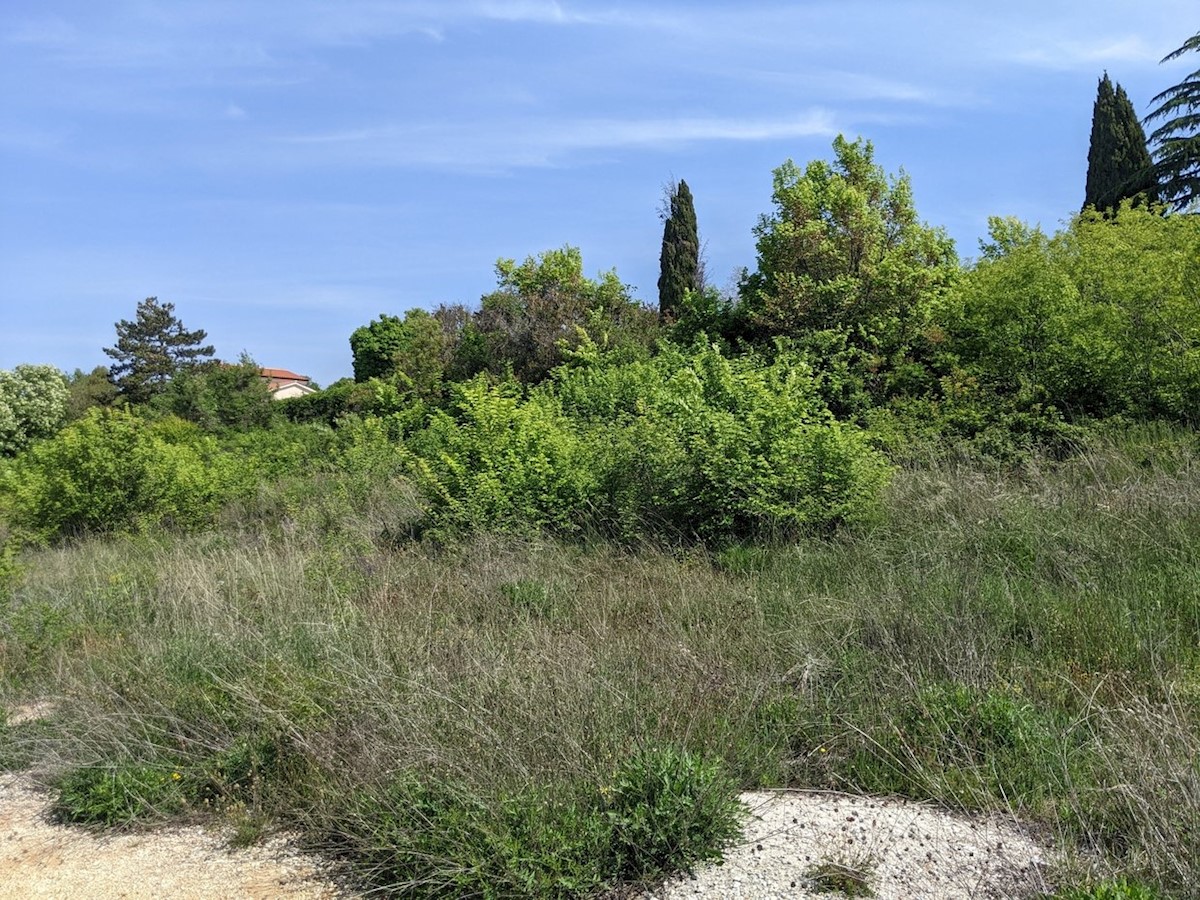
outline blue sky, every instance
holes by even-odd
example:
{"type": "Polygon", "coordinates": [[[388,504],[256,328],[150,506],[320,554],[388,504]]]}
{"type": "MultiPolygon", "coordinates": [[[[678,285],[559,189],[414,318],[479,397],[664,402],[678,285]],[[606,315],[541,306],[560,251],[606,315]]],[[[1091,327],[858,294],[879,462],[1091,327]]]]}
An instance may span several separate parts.
{"type": "Polygon", "coordinates": [[[0,5],[0,369],[29,361],[85,370],[111,361],[101,351],[144,296],[171,302],[188,328],[204,328],[223,359],[248,351],[260,364],[297,370],[327,384],[350,373],[349,333],[378,315],[446,302],[474,303],[494,286],[497,257],[520,258],[566,244],[580,246],[589,275],[613,268],[646,302],[656,301],[662,186],[672,178],[687,179],[695,198],[710,280],[721,286],[755,260],[752,227],[770,207],[771,171],[786,159],[828,158],[835,134],[868,137],[885,169],[910,174],[920,217],[948,229],[963,256],[973,256],[989,215],[1014,215],[1053,229],[1082,202],[1092,102],[1103,70],[1124,86],[1141,114],[1152,96],[1195,67],[1195,58],[1157,64],[1200,27],[1196,0],[1106,0],[739,2],[487,0],[5,0],[0,5]]]}

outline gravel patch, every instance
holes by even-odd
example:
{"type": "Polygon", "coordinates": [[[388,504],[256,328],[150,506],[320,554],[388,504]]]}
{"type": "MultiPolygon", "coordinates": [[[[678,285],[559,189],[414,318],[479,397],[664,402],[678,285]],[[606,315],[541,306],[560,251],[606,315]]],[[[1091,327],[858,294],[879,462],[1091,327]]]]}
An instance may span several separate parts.
{"type": "Polygon", "coordinates": [[[673,880],[645,896],[645,900],[694,900],[698,898],[728,898],[732,900],[798,900],[839,895],[819,893],[822,873],[828,880],[861,878],[877,900],[1010,900],[1040,896],[1048,890],[1044,872],[1050,851],[1012,821],[958,815],[926,804],[893,798],[872,798],[835,792],[746,792],[741,798],[751,812],[742,842],[726,851],[725,863],[699,868],[694,876],[673,880]]]}

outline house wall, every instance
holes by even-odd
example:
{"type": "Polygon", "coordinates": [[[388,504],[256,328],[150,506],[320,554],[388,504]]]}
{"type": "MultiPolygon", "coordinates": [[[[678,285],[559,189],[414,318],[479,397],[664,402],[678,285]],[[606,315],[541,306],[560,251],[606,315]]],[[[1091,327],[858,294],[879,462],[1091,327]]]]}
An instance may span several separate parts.
{"type": "Polygon", "coordinates": [[[291,383],[283,385],[272,391],[272,398],[278,400],[287,399],[315,393],[314,389],[306,385],[299,383],[291,383]]]}

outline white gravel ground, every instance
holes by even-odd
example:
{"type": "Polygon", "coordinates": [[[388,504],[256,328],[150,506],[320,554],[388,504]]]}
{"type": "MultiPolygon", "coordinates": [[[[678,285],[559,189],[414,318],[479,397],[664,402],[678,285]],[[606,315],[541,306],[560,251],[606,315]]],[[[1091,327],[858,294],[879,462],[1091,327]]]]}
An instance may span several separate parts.
{"type": "Polygon", "coordinates": [[[751,813],[743,841],[726,852],[725,863],[699,869],[693,877],[675,880],[647,896],[647,900],[694,900],[698,898],[741,900],[828,898],[837,894],[817,894],[814,873],[823,865],[843,866],[865,876],[876,900],[1011,900],[1038,897],[1048,890],[1043,874],[1049,851],[1012,822],[961,816],[924,804],[892,798],[871,798],[834,792],[750,792],[741,796],[751,813]]]}

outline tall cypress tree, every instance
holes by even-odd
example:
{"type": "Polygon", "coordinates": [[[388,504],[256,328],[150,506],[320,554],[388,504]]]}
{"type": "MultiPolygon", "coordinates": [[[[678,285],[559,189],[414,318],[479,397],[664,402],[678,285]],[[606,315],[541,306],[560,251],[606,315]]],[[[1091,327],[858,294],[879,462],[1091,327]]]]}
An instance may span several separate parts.
{"type": "Polygon", "coordinates": [[[658,282],[660,319],[671,322],[677,318],[687,291],[700,291],[700,252],[697,221],[691,192],[686,182],[681,180],[670,193],[668,214],[665,220],[660,261],[660,276],[658,282]]]}
{"type": "Polygon", "coordinates": [[[1112,212],[1123,199],[1155,200],[1155,177],[1145,134],[1127,94],[1118,83],[1115,87],[1106,72],[1099,82],[1097,97],[1094,105],[1085,193],[1084,208],[1091,207],[1103,212],[1112,212]]]}

